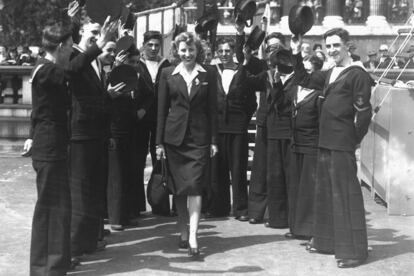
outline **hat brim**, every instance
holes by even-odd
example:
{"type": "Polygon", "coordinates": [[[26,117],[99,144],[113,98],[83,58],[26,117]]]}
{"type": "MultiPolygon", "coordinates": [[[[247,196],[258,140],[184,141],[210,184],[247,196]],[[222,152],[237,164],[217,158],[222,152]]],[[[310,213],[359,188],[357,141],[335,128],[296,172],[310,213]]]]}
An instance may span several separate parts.
{"type": "Polygon", "coordinates": [[[252,50],[256,50],[259,48],[263,41],[266,35],[264,31],[262,30],[257,26],[255,26],[255,27],[250,34],[246,42],[246,45],[252,50]]]}
{"type": "Polygon", "coordinates": [[[126,52],[133,47],[134,47],[134,38],[131,36],[127,35],[120,38],[116,43],[116,54],[117,54],[122,51],[126,52]]]}
{"type": "Polygon", "coordinates": [[[218,23],[217,19],[215,17],[211,16],[206,16],[208,17],[202,17],[197,23],[195,27],[195,32],[199,34],[213,29],[218,23]]]}
{"type": "Polygon", "coordinates": [[[246,22],[253,19],[254,15],[256,14],[257,8],[256,2],[251,0],[242,0],[237,2],[235,7],[234,10],[234,16],[237,22],[246,22]]]}
{"type": "Polygon", "coordinates": [[[313,12],[311,8],[307,6],[294,5],[290,10],[288,19],[289,27],[290,31],[295,35],[301,34],[302,35],[309,31],[312,27],[314,23],[314,17],[313,12]]]}
{"type": "Polygon", "coordinates": [[[124,26],[123,25],[124,29],[127,29],[131,30],[134,28],[135,24],[135,18],[134,16],[127,7],[123,7],[122,10],[120,20],[121,18],[121,22],[124,26]]]}
{"type": "Polygon", "coordinates": [[[293,67],[291,52],[289,50],[283,49],[279,49],[277,50],[272,52],[269,58],[272,65],[273,66],[278,66],[280,65],[288,67],[293,67]]]}
{"type": "Polygon", "coordinates": [[[138,77],[136,70],[131,66],[130,65],[122,64],[122,65],[115,67],[111,72],[108,77],[108,82],[113,86],[114,86],[122,82],[126,84],[124,88],[120,91],[127,93],[136,89],[138,85],[139,80],[138,77]]]}

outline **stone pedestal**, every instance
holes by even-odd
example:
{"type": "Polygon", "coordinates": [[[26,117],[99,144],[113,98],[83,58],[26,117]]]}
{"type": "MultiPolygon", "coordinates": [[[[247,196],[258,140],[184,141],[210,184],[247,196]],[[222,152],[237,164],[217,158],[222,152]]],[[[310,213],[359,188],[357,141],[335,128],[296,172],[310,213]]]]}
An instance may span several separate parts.
{"type": "Polygon", "coordinates": [[[325,16],[323,21],[322,24],[325,28],[330,29],[338,27],[344,27],[345,24],[344,23],[342,16],[334,15],[329,15],[325,16]]]}
{"type": "Polygon", "coordinates": [[[22,103],[25,104],[31,104],[32,102],[31,84],[30,79],[31,81],[31,76],[29,75],[25,75],[23,76],[22,77],[22,103]]]}
{"type": "Polygon", "coordinates": [[[368,17],[366,23],[368,28],[370,28],[372,32],[373,32],[377,34],[383,33],[387,33],[389,32],[391,28],[387,21],[385,16],[379,15],[372,15],[368,17]]]}

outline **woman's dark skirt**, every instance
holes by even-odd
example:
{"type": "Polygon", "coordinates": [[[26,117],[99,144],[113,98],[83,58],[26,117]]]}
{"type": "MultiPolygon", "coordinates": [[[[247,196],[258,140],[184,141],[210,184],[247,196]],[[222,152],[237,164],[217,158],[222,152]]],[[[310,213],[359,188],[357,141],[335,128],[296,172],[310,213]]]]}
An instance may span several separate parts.
{"type": "Polygon", "coordinates": [[[298,236],[313,236],[314,210],[314,194],[316,182],[317,154],[307,154],[295,152],[292,152],[290,160],[290,175],[288,192],[289,198],[289,225],[291,233],[298,236]]]}
{"type": "Polygon", "coordinates": [[[173,182],[174,195],[202,195],[203,190],[207,187],[210,177],[210,170],[209,166],[210,160],[210,149],[209,145],[205,145],[201,146],[194,143],[192,137],[186,136],[183,142],[180,146],[176,146],[167,144],[164,145],[166,153],[167,163],[168,168],[169,180],[173,182]]]}

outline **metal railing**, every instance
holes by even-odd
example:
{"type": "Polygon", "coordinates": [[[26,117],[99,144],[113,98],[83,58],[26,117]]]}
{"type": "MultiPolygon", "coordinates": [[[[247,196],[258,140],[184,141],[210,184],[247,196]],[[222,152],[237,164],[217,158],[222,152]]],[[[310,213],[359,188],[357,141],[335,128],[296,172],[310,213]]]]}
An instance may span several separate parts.
{"type": "Polygon", "coordinates": [[[153,30],[157,30],[162,34],[164,39],[163,44],[161,50],[161,54],[165,55],[166,50],[168,49],[172,39],[172,33],[176,24],[181,25],[183,21],[182,7],[178,7],[175,5],[169,5],[171,6],[162,7],[140,12],[136,13],[135,12],[136,22],[134,30],[134,35],[136,39],[137,46],[140,47],[143,42],[143,35],[146,31],[153,30]]]}
{"type": "MultiPolygon", "coordinates": [[[[218,6],[219,14],[219,24],[226,25],[234,24],[234,18],[233,14],[234,10],[234,6],[220,6],[219,8],[218,6]]],[[[195,12],[198,8],[194,6],[184,6],[186,7],[182,7],[184,12],[184,24],[194,24],[196,20],[195,16],[195,12]]],[[[257,5],[258,9],[262,8],[266,5],[268,1],[267,0],[257,1],[257,5]]]]}

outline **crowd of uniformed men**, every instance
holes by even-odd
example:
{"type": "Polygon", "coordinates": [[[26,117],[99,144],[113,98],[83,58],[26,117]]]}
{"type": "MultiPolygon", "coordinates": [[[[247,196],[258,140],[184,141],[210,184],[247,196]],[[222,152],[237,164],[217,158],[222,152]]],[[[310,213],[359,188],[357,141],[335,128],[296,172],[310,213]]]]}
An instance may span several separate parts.
{"type": "MultiPolygon", "coordinates": [[[[371,116],[370,96],[372,80],[359,63],[353,62],[347,48],[349,34],[344,29],[333,29],[325,33],[324,38],[327,54],[335,63],[329,70],[321,71],[322,63],[316,55],[310,55],[303,60],[300,51],[302,36],[293,37],[289,46],[281,33],[269,33],[264,40],[265,59],[256,58],[245,44],[244,24],[236,24],[236,39],[222,37],[216,41],[217,49],[208,49],[208,43],[203,43],[205,53],[217,52],[218,63],[210,64],[211,57],[206,56],[203,67],[214,70],[216,77],[218,153],[211,161],[210,184],[203,193],[203,211],[207,217],[233,216],[240,221],[247,221],[253,224],[262,223],[271,228],[288,228],[287,238],[307,239],[306,248],[311,253],[319,252],[335,254],[339,268],[360,265],[367,258],[367,237],[362,193],[356,174],[355,150],[367,131],[371,116]],[[246,176],[248,161],[248,126],[255,111],[257,130],[249,190],[246,176]],[[256,92],[260,92],[259,105],[257,109],[256,92]]],[[[117,22],[106,21],[102,27],[94,22],[81,25],[81,35],[72,48],[72,33],[59,26],[47,27],[44,32],[43,45],[47,53],[36,65],[32,75],[33,103],[31,140],[26,141],[25,148],[32,146],[33,166],[37,174],[38,199],[33,220],[31,255],[31,275],[62,275],[79,262],[78,257],[105,248],[103,219],[108,217],[112,230],[119,231],[137,222],[140,212],[145,211],[144,172],[148,151],[155,165],[155,136],[157,117],[157,92],[161,70],[169,66],[175,66],[180,62],[159,57],[163,37],[157,30],[144,33],[142,53],[134,46],[117,54],[114,36],[118,29],[117,22]],[[122,85],[108,84],[107,77],[113,67],[127,64],[134,67],[139,76],[138,87],[125,93],[122,85]]],[[[153,207],[152,212],[157,215],[170,215],[170,202],[153,207]]]]}

